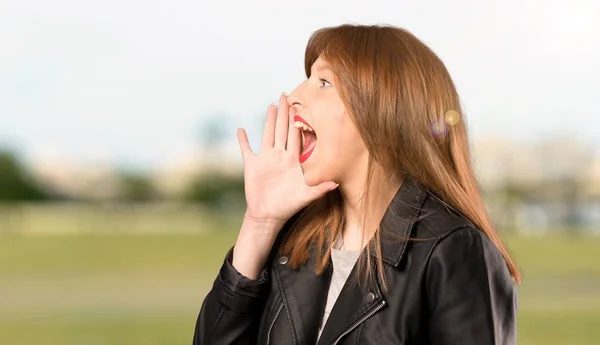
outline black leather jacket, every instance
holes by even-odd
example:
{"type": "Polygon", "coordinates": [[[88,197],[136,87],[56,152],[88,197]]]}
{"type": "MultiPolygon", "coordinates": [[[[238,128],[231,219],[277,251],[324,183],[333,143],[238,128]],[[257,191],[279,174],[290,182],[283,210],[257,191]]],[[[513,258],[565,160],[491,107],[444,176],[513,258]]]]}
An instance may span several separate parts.
{"type": "MultiPolygon", "coordinates": [[[[490,240],[465,218],[449,210],[434,196],[411,179],[407,179],[396,194],[381,223],[383,229],[401,236],[427,240],[398,241],[398,236],[382,236],[382,253],[388,290],[384,292],[379,281],[373,281],[367,290],[356,284],[345,285],[328,319],[318,344],[370,344],[503,345],[516,344],[516,289],[502,256],[490,240]]],[[[314,274],[314,260],[294,271],[288,266],[286,256],[277,256],[277,243],[266,267],[257,281],[248,279],[238,273],[231,264],[232,249],[227,255],[212,289],[204,300],[196,325],[193,341],[193,345],[226,344],[277,344],[316,345],[318,330],[326,299],[331,270],[320,276],[314,274]]],[[[293,217],[281,231],[286,232],[293,217]]]]}

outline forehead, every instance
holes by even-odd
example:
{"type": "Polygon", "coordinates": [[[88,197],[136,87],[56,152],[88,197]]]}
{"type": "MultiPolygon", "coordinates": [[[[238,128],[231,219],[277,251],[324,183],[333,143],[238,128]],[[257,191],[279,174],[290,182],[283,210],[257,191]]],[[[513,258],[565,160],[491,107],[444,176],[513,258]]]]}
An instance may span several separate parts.
{"type": "Polygon", "coordinates": [[[331,70],[325,61],[320,56],[313,64],[311,67],[312,72],[324,72],[328,71],[330,72],[331,70]]]}

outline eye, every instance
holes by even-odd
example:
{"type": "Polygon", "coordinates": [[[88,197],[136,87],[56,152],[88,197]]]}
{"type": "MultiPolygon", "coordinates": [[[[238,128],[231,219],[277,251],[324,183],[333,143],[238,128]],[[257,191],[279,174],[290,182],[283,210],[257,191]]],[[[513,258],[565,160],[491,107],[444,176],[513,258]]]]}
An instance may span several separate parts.
{"type": "Polygon", "coordinates": [[[320,86],[323,87],[327,87],[331,86],[331,83],[325,79],[321,78],[319,78],[320,86]]]}

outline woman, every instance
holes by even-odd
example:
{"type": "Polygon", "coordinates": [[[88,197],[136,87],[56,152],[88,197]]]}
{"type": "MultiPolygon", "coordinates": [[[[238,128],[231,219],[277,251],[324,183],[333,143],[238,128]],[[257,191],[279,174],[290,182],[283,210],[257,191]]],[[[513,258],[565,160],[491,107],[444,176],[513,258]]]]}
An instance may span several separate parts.
{"type": "Polygon", "coordinates": [[[227,255],[218,276],[201,309],[194,335],[194,344],[416,344],[457,345],[516,344],[516,284],[521,278],[486,214],[470,162],[466,127],[457,92],[445,66],[429,48],[408,32],[394,27],[345,25],[318,30],[309,41],[305,56],[306,80],[288,96],[282,94],[278,107],[269,107],[259,154],[252,152],[244,130],[237,130],[243,158],[247,208],[236,244],[227,255]]]}

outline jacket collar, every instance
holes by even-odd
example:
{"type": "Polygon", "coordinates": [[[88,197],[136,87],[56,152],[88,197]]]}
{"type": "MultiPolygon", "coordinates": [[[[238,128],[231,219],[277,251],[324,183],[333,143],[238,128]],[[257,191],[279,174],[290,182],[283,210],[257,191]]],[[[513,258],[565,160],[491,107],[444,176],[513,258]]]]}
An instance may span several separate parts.
{"type": "MultiPolygon", "coordinates": [[[[277,284],[280,290],[287,317],[290,321],[293,339],[296,344],[302,345],[315,343],[319,325],[325,304],[329,285],[331,280],[332,268],[331,263],[322,276],[314,275],[315,258],[313,253],[308,262],[295,270],[285,264],[287,260],[278,261],[275,265],[274,271],[277,284]]],[[[382,258],[385,263],[396,266],[400,263],[406,248],[406,244],[427,194],[425,190],[411,178],[406,178],[392,200],[381,221],[381,242],[382,258]]],[[[333,321],[326,324],[318,344],[329,344],[333,343],[346,332],[357,326],[384,306],[386,302],[377,278],[370,286],[368,292],[356,285],[346,283],[343,288],[329,317],[333,321]]],[[[349,279],[356,274],[356,266],[351,273],[349,279]]]]}
{"type": "Polygon", "coordinates": [[[383,262],[394,266],[398,266],[405,251],[412,228],[419,216],[424,202],[428,193],[413,177],[407,175],[404,180],[387,209],[380,223],[380,235],[382,258],[383,262]]]}

